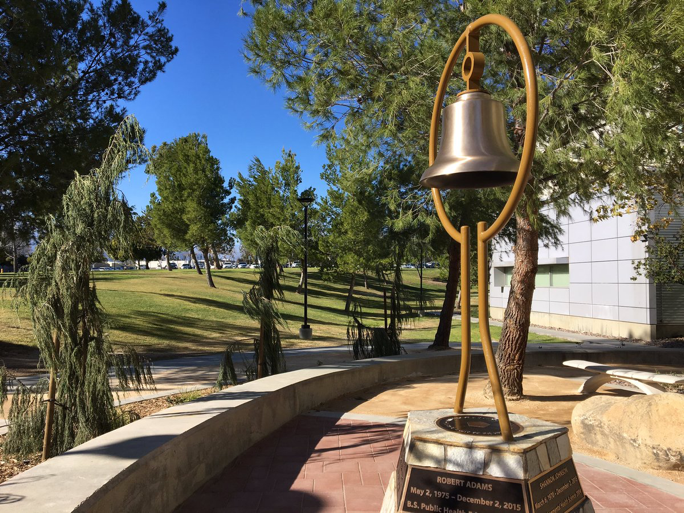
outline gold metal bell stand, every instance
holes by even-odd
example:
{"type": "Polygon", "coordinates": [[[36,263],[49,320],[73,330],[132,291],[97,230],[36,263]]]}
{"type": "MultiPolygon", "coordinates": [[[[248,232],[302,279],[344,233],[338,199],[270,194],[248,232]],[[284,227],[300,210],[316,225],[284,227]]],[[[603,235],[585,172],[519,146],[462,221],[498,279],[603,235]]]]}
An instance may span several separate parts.
{"type": "Polygon", "coordinates": [[[514,439],[493,351],[488,318],[488,265],[487,244],[499,233],[512,217],[530,177],[536,141],[538,109],[537,82],[529,47],[518,27],[507,17],[491,13],[470,24],[455,45],[446,63],[435,98],[430,131],[429,162],[430,166],[421,179],[421,184],[431,187],[436,210],[442,224],[450,236],[461,245],[461,267],[462,357],[454,411],[458,414],[463,412],[471,361],[470,284],[470,228],[466,225],[457,230],[447,217],[439,189],[492,187],[513,183],[512,191],[501,213],[490,228],[484,221],[477,224],[479,319],[480,336],[503,439],[507,441],[514,439]],[[503,110],[480,89],[479,83],[484,67],[484,56],[479,50],[479,35],[481,28],[490,25],[497,25],[506,31],[512,39],[520,56],[525,76],[527,111],[526,128],[521,159],[518,166],[505,137],[503,110]],[[453,106],[446,107],[456,111],[455,119],[449,120],[446,115],[440,152],[438,156],[438,127],[445,95],[456,61],[465,46],[466,51],[461,72],[468,88],[453,106]]]}

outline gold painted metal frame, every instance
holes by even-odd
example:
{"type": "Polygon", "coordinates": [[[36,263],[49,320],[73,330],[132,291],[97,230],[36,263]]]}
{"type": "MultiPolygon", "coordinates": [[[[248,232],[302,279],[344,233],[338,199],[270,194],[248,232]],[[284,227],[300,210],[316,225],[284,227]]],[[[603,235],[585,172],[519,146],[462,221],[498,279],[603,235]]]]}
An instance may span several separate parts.
{"type": "MultiPolygon", "coordinates": [[[[522,63],[525,79],[527,110],[526,130],[520,165],[511,193],[502,211],[489,228],[486,222],[478,222],[477,227],[479,326],[483,350],[503,438],[507,441],[513,440],[508,412],[502,389],[491,340],[488,313],[488,264],[487,243],[499,233],[512,217],[521,199],[526,185],[530,177],[536,142],[538,110],[538,97],[536,76],[530,50],[524,37],[513,21],[503,15],[491,14],[482,17],[470,24],[455,45],[446,63],[435,98],[430,129],[429,165],[433,165],[438,149],[438,130],[445,93],[457,59],[466,45],[479,40],[479,29],[489,25],[495,25],[505,30],[514,42],[522,63]]],[[[438,216],[447,233],[461,245],[461,292],[462,344],[461,365],[454,409],[455,413],[462,413],[470,370],[471,353],[470,320],[470,267],[469,263],[470,227],[462,226],[459,232],[448,219],[439,190],[433,187],[432,194],[438,216]]]]}

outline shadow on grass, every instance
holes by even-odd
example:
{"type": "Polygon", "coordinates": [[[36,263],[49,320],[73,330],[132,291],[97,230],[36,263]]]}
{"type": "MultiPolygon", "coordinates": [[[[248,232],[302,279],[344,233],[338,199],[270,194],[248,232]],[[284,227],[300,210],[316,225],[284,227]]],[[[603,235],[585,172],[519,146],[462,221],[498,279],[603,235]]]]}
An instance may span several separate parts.
{"type": "Polygon", "coordinates": [[[215,345],[222,348],[236,336],[253,338],[258,332],[257,328],[241,323],[236,323],[225,321],[201,319],[189,316],[165,314],[150,312],[139,312],[114,316],[114,328],[122,332],[134,335],[156,339],[165,339],[172,343],[177,342],[185,343],[200,342],[204,345],[215,345]],[[198,332],[222,333],[226,335],[218,339],[202,339],[198,332]]]}
{"type": "Polygon", "coordinates": [[[253,273],[242,272],[238,271],[227,271],[225,274],[221,274],[212,272],[212,278],[230,281],[247,285],[250,288],[257,283],[257,275],[253,273]],[[234,272],[237,274],[227,274],[232,272],[234,272]]]}
{"type": "Polygon", "coordinates": [[[0,364],[4,364],[7,368],[15,371],[21,371],[21,374],[30,374],[44,371],[43,365],[39,368],[40,353],[39,349],[35,346],[14,343],[2,340],[0,340],[0,364]]]}
{"type": "Polygon", "coordinates": [[[242,305],[208,298],[168,293],[154,292],[148,292],[148,294],[153,294],[169,298],[209,307],[224,310],[229,310],[241,312],[244,312],[242,305]]]}
{"type": "MultiPolygon", "coordinates": [[[[91,273],[95,282],[101,282],[101,283],[118,281],[133,280],[151,276],[156,270],[142,270],[138,271],[95,271],[91,273]]],[[[164,274],[160,272],[158,276],[162,276],[164,274]]]]}
{"type": "MultiPolygon", "coordinates": [[[[254,338],[258,332],[255,322],[247,317],[240,300],[233,297],[222,298],[197,296],[189,292],[164,291],[158,288],[137,293],[158,296],[171,302],[179,301],[165,311],[127,311],[111,315],[113,328],[123,333],[148,339],[151,343],[147,347],[153,347],[158,340],[164,348],[175,345],[187,345],[191,351],[193,344],[220,350],[229,342],[237,338],[254,338]],[[196,307],[211,309],[210,313],[199,312],[196,307]]],[[[349,318],[344,308],[349,282],[349,275],[334,276],[321,283],[321,272],[311,272],[310,276],[315,285],[309,284],[309,310],[311,323],[321,326],[335,327],[333,331],[347,326],[349,318]]],[[[362,278],[357,277],[357,286],[353,297],[363,310],[363,320],[373,325],[382,325],[384,316],[383,283],[375,278],[369,278],[370,291],[364,288],[362,278]]],[[[285,296],[283,304],[289,306],[281,314],[285,324],[285,331],[296,333],[296,329],[303,320],[303,295],[297,295],[296,290],[299,280],[299,273],[287,270],[282,279],[285,296]]],[[[215,280],[227,287],[232,283],[232,294],[236,293],[235,288],[247,290],[256,283],[258,276],[254,270],[226,270],[213,273],[215,280]]],[[[107,281],[157,275],[150,272],[131,272],[121,276],[114,276],[107,273],[100,279],[107,281]]],[[[408,293],[418,291],[417,287],[407,286],[408,293]]],[[[344,335],[333,337],[345,341],[344,335]]],[[[426,289],[425,298],[430,297],[426,289]]]]}

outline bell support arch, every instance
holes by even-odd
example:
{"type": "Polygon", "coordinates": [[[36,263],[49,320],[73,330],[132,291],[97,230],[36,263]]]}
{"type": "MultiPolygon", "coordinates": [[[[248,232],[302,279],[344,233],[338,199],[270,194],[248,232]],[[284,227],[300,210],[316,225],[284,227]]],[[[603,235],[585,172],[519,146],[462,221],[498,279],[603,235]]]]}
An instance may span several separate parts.
{"type": "MultiPolygon", "coordinates": [[[[502,15],[488,14],[471,23],[457,41],[445,65],[436,94],[431,120],[429,152],[429,165],[433,166],[438,148],[438,128],[447,87],[457,60],[463,49],[467,46],[467,67],[465,62],[462,70],[469,90],[476,90],[479,86],[479,75],[484,62],[479,51],[479,33],[481,28],[493,24],[505,30],[514,42],[522,63],[525,78],[527,113],[525,137],[518,172],[509,197],[502,211],[490,227],[484,222],[477,223],[479,326],[484,354],[503,438],[510,442],[513,438],[507,408],[501,385],[491,340],[488,313],[488,276],[487,243],[500,232],[512,217],[521,199],[526,185],[530,177],[536,142],[538,115],[538,97],[536,75],[529,47],[522,33],[512,20],[502,15]]],[[[469,227],[463,226],[460,231],[451,223],[446,213],[439,189],[433,188],[431,192],[440,221],[449,235],[461,245],[461,295],[462,345],[461,364],[454,411],[459,414],[463,412],[471,361],[470,304],[469,227]]]]}

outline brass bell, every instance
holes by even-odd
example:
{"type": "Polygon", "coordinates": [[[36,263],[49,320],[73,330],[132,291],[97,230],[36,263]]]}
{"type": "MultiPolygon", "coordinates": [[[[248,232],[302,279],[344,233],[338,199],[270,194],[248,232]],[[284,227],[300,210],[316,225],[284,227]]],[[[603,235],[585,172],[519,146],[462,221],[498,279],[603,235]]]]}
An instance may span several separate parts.
{"type": "Polygon", "coordinates": [[[496,187],[514,184],[519,167],[519,162],[511,150],[506,133],[503,105],[487,93],[480,91],[470,91],[460,94],[455,102],[443,109],[443,122],[441,140],[438,153],[432,166],[425,171],[420,180],[420,184],[425,187],[443,189],[467,189],[496,187]]]}

